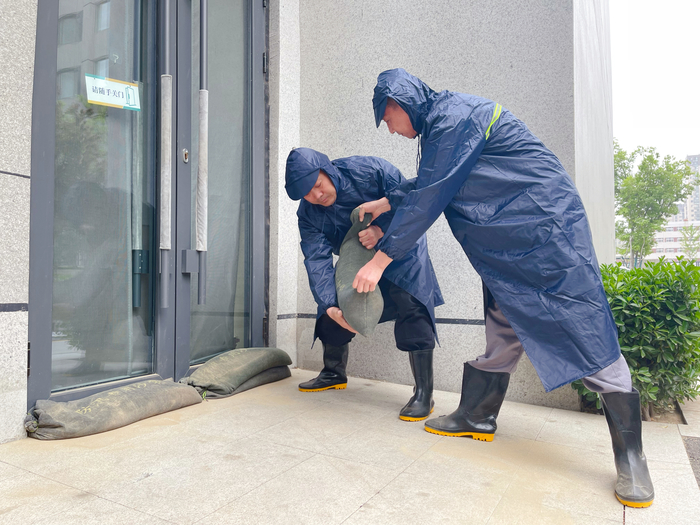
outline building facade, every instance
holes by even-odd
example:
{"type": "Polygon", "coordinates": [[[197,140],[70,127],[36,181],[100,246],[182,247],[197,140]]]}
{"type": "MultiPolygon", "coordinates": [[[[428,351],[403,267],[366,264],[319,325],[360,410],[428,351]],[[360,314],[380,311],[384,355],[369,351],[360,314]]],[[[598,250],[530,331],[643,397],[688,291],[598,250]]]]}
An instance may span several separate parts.
{"type": "MultiPolygon", "coordinates": [[[[333,158],[357,154],[385,157],[410,178],[415,176],[415,145],[374,127],[371,93],[379,71],[403,66],[435,89],[468,92],[494,99],[525,121],[537,136],[555,152],[574,179],[587,209],[599,262],[614,261],[613,172],[609,26],[607,1],[564,0],[534,5],[527,1],[389,2],[297,0],[175,1],[0,0],[0,54],[11,67],[0,84],[5,107],[0,117],[0,264],[0,442],[23,437],[22,417],[37,399],[67,400],[148,377],[179,378],[207,358],[234,347],[270,345],[285,349],[300,368],[321,369],[321,345],[312,346],[315,307],[304,269],[296,221],[296,205],[284,192],[284,166],[288,152],[299,145],[314,148],[333,158]],[[198,184],[206,167],[208,185],[198,184]]],[[[435,388],[458,391],[463,361],[480,355],[485,343],[480,280],[441,218],[428,234],[429,250],[447,303],[436,310],[441,347],[435,353],[435,388]]],[[[408,359],[395,348],[391,323],[379,327],[371,340],[358,337],[351,345],[349,375],[412,384],[408,359]]],[[[531,365],[524,359],[508,390],[510,400],[576,409],[577,397],[568,386],[546,395],[531,365]]]]}

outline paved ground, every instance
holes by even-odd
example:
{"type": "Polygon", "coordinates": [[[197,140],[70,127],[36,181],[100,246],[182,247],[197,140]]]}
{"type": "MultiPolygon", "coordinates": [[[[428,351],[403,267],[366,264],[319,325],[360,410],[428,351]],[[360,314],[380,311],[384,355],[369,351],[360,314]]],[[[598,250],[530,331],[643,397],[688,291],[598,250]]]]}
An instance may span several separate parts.
{"type": "MultiPolygon", "coordinates": [[[[410,387],[352,378],[348,390],[319,393],[299,393],[295,384],[317,375],[313,372],[294,370],[292,378],[223,400],[214,400],[162,415],[107,433],[54,443],[25,439],[0,446],[0,524],[64,525],[159,524],[401,524],[585,524],[699,524],[700,494],[681,436],[700,437],[700,404],[684,407],[690,426],[644,422],[645,447],[656,491],[656,502],[648,509],[624,509],[613,496],[615,472],[606,421],[600,416],[506,402],[502,408],[497,435],[492,443],[436,436],[423,431],[422,423],[400,422],[396,414],[411,394],[410,387]]],[[[436,414],[449,413],[458,403],[458,394],[436,392],[436,414]]]]}

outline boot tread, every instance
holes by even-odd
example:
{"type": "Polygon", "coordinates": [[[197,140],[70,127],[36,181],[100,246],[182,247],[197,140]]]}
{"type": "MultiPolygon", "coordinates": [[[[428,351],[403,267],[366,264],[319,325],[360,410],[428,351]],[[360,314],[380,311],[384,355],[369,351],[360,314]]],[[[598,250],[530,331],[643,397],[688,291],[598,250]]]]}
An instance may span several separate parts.
{"type": "Polygon", "coordinates": [[[472,432],[448,432],[439,430],[426,426],[425,427],[424,427],[426,431],[435,434],[450,437],[471,437],[476,440],[479,440],[489,442],[493,441],[494,437],[494,434],[488,434],[472,432]]]}
{"type": "Polygon", "coordinates": [[[634,508],[645,508],[651,506],[654,500],[653,497],[651,500],[642,502],[636,502],[625,500],[617,494],[615,494],[616,497],[623,505],[634,508]]]}
{"type": "Polygon", "coordinates": [[[407,421],[411,422],[420,421],[427,419],[434,409],[432,407],[428,415],[419,417],[415,417],[409,416],[399,415],[399,419],[404,420],[402,421],[407,421]]]}
{"type": "Polygon", "coordinates": [[[317,388],[305,388],[299,387],[299,391],[304,392],[318,392],[327,390],[332,389],[342,390],[347,388],[347,383],[343,383],[341,384],[331,385],[323,387],[317,388]]]}

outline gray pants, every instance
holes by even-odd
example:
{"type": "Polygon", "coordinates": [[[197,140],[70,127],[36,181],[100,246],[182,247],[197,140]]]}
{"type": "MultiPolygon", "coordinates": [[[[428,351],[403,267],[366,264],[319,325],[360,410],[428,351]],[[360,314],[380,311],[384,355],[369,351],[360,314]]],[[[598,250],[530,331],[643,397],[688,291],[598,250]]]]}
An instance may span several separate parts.
{"type": "MultiPolygon", "coordinates": [[[[502,372],[513,373],[516,369],[524,350],[517,336],[495,301],[491,301],[486,311],[486,349],[485,354],[468,363],[473,367],[486,372],[502,372]]],[[[582,380],[587,389],[598,393],[625,392],[632,392],[631,377],[628,366],[623,356],[612,364],[596,373],[582,380]]]]}

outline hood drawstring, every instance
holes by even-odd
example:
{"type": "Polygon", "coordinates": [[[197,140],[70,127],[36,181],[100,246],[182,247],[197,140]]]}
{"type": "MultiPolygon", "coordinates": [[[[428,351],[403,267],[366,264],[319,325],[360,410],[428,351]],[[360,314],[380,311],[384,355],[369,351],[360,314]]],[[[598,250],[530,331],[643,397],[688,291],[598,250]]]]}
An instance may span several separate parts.
{"type": "Polygon", "coordinates": [[[420,134],[418,135],[417,136],[418,140],[418,144],[416,160],[416,175],[418,175],[419,168],[421,159],[421,138],[420,134]]]}

